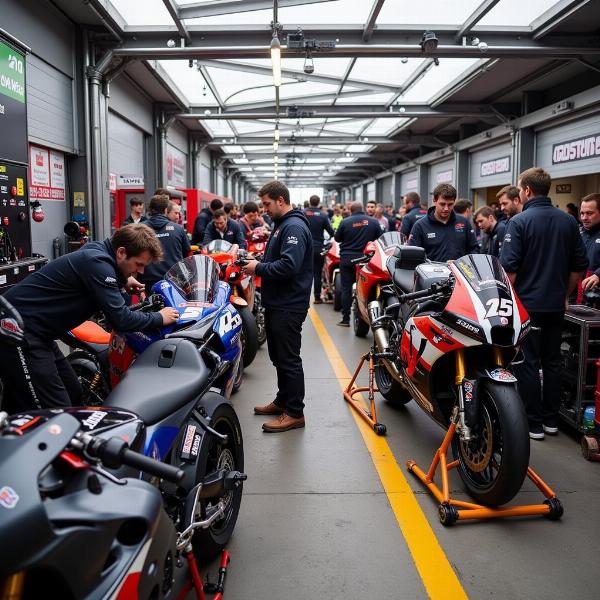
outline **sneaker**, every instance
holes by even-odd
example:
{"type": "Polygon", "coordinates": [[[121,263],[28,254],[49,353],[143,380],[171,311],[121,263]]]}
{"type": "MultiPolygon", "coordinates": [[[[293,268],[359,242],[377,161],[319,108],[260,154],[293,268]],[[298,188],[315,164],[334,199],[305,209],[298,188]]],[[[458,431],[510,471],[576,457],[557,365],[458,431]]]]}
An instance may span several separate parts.
{"type": "Polygon", "coordinates": [[[350,323],[349,320],[342,320],[336,324],[339,326],[344,327],[350,327],[350,323]]]}
{"type": "Polygon", "coordinates": [[[558,435],[558,423],[556,417],[551,417],[544,420],[543,426],[543,430],[546,434],[551,435],[558,435]]]}
{"type": "Polygon", "coordinates": [[[543,440],[545,436],[543,427],[541,423],[529,423],[529,438],[536,440],[543,440]]]}

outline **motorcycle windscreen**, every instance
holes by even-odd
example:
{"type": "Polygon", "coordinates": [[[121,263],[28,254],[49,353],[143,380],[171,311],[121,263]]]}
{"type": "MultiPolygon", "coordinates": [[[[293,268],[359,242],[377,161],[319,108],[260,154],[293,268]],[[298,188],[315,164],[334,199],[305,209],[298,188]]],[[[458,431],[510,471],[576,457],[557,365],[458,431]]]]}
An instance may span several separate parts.
{"type": "Polygon", "coordinates": [[[382,234],[377,240],[380,245],[385,249],[392,247],[399,246],[403,244],[407,237],[396,231],[390,231],[382,234]]]}
{"type": "Polygon", "coordinates": [[[490,255],[479,254],[464,256],[454,262],[467,281],[475,292],[480,292],[485,289],[494,288],[499,285],[508,289],[509,283],[506,274],[497,258],[490,255]]]}
{"type": "Polygon", "coordinates": [[[213,304],[217,294],[219,286],[219,265],[211,257],[204,255],[193,255],[177,263],[165,274],[164,279],[172,284],[181,294],[187,302],[199,302],[209,304],[213,304]]]}
{"type": "Polygon", "coordinates": [[[205,247],[208,254],[215,254],[230,253],[232,248],[232,244],[225,240],[213,240],[205,247]]]}

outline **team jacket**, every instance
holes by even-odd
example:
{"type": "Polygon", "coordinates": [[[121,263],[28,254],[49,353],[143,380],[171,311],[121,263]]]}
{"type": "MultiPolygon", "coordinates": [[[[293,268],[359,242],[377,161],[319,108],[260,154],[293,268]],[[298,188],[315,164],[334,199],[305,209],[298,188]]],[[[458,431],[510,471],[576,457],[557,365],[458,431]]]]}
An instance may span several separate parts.
{"type": "Polygon", "coordinates": [[[590,271],[600,277],[600,224],[588,230],[582,227],[581,232],[582,240],[586,249],[587,258],[589,263],[587,268],[589,273],[590,271]]]}
{"type": "Polygon", "coordinates": [[[534,312],[559,312],[564,311],[569,276],[570,272],[584,272],[588,264],[585,248],[575,218],[552,206],[551,200],[546,197],[537,197],[526,202],[521,213],[517,214],[508,221],[500,258],[503,267],[509,273],[516,273],[515,289],[526,310],[534,312]]]}
{"type": "Polygon", "coordinates": [[[362,255],[365,247],[368,242],[377,239],[383,233],[379,223],[376,219],[367,215],[363,212],[360,212],[343,219],[336,231],[335,236],[335,240],[340,243],[340,258],[351,259],[362,255]]]}
{"type": "Polygon", "coordinates": [[[233,220],[228,218],[225,232],[222,234],[218,231],[213,222],[210,223],[206,228],[202,244],[205,245],[209,244],[212,240],[218,240],[222,239],[232,244],[238,244],[240,248],[246,248],[245,236],[241,226],[233,220]]]}
{"type": "Polygon", "coordinates": [[[404,217],[401,224],[400,233],[409,236],[414,225],[418,220],[427,215],[427,210],[418,206],[411,209],[404,217]]]}
{"type": "Polygon", "coordinates": [[[127,307],[120,290],[126,283],[117,267],[115,254],[108,239],[101,242],[88,242],[81,249],[57,258],[6,292],[5,297],[20,312],[27,332],[47,342],[58,338],[91,317],[95,313],[102,310],[114,328],[120,331],[135,331],[159,328],[163,325],[160,313],[131,312],[127,307]]]}
{"type": "Polygon", "coordinates": [[[197,244],[203,243],[204,234],[206,229],[208,225],[212,219],[212,214],[208,208],[203,208],[195,219],[194,224],[192,236],[192,243],[197,244]]]}
{"type": "Polygon", "coordinates": [[[265,308],[286,310],[290,312],[304,312],[308,310],[313,279],[313,257],[312,238],[307,217],[299,210],[291,210],[280,219],[274,221],[274,228],[267,245],[263,261],[257,266],[256,273],[262,278],[261,299],[265,308]]]}
{"type": "Polygon", "coordinates": [[[479,248],[473,227],[467,219],[452,212],[447,223],[443,223],[437,220],[434,215],[435,207],[430,207],[425,218],[420,219],[414,224],[408,241],[408,245],[424,247],[428,260],[444,262],[456,259],[467,254],[478,253],[479,248]]]}
{"type": "Polygon", "coordinates": [[[482,242],[481,252],[485,254],[489,254],[496,257],[499,257],[506,228],[506,221],[498,221],[493,231],[489,234],[484,234],[485,238],[482,242]]]}
{"type": "Polygon", "coordinates": [[[303,211],[308,220],[313,242],[313,251],[318,252],[322,251],[324,240],[324,231],[328,232],[330,236],[334,237],[334,231],[328,217],[318,208],[307,208],[303,211]]]}
{"type": "Polygon", "coordinates": [[[163,260],[158,263],[152,263],[145,269],[144,274],[137,278],[145,284],[148,291],[152,285],[164,277],[165,273],[176,263],[180,261],[185,257],[189,255],[191,249],[189,240],[185,231],[181,226],[171,221],[164,215],[153,215],[144,223],[154,230],[161,243],[163,251],[163,260]]]}

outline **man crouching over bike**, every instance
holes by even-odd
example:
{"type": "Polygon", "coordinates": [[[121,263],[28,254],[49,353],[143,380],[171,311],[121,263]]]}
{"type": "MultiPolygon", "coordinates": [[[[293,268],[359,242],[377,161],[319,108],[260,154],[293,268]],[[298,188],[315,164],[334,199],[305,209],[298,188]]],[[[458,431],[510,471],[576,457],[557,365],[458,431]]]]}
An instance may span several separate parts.
{"type": "Polygon", "coordinates": [[[158,313],[133,312],[126,305],[121,290],[131,293],[143,290],[143,286],[135,278],[150,262],[160,260],[162,253],[160,242],[151,229],[142,224],[132,224],[117,230],[109,240],[88,243],[77,251],[62,256],[31,275],[6,293],[5,297],[21,315],[24,325],[24,340],[16,347],[0,347],[0,375],[4,384],[3,410],[11,413],[39,408],[61,408],[79,404],[82,392],[75,373],[54,341],[99,311],[103,311],[111,325],[119,331],[138,331],[158,328],[175,322],[179,316],[175,309],[165,308],[158,313]]]}

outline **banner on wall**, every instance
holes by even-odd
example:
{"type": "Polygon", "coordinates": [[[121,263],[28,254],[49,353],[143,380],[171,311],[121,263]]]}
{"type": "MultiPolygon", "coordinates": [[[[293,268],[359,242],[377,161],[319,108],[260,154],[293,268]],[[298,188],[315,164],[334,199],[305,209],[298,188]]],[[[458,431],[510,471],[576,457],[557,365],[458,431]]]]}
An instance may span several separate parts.
{"type": "Polygon", "coordinates": [[[187,156],[182,152],[169,144],[167,144],[166,158],[167,166],[167,185],[175,187],[186,187],[187,172],[187,156]]]}
{"type": "Polygon", "coordinates": [[[63,153],[50,150],[38,146],[30,145],[30,156],[29,169],[30,173],[29,194],[30,199],[44,200],[65,201],[65,161],[63,153]]]}

